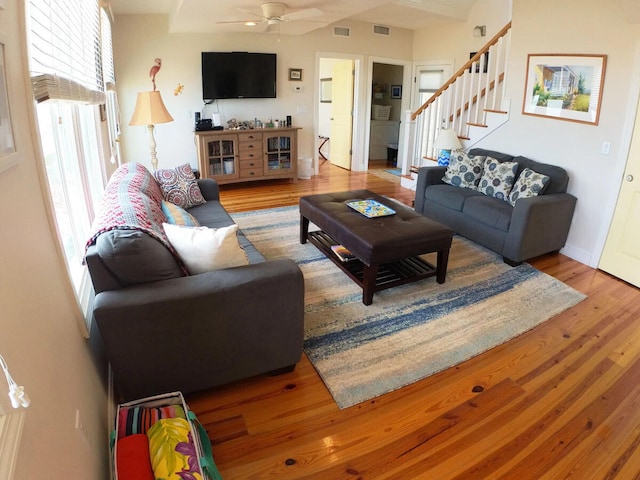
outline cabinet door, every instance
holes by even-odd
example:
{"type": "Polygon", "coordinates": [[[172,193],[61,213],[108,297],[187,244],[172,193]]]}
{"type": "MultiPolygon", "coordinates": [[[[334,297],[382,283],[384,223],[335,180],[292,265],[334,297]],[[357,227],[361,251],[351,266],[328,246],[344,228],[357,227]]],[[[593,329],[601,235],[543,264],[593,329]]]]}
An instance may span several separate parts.
{"type": "Polygon", "coordinates": [[[201,138],[202,148],[201,156],[204,156],[203,176],[216,178],[218,180],[238,178],[237,145],[237,136],[233,135],[218,135],[216,136],[205,136],[201,138]]]}
{"type": "Polygon", "coordinates": [[[294,150],[294,144],[291,134],[279,133],[274,132],[273,134],[264,133],[264,147],[266,160],[265,169],[265,175],[284,173],[289,173],[293,170],[295,158],[293,158],[294,150]]]}

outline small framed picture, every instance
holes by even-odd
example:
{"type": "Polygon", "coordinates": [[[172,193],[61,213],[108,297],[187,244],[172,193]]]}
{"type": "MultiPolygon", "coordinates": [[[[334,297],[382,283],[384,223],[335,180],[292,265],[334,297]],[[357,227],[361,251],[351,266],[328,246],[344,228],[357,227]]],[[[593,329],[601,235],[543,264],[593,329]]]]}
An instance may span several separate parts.
{"type": "Polygon", "coordinates": [[[395,99],[401,99],[402,97],[402,85],[392,85],[391,87],[390,98],[395,99]]]}
{"type": "Polygon", "coordinates": [[[302,69],[290,68],[289,71],[289,80],[292,81],[302,81],[302,74],[303,70],[302,69]]]}

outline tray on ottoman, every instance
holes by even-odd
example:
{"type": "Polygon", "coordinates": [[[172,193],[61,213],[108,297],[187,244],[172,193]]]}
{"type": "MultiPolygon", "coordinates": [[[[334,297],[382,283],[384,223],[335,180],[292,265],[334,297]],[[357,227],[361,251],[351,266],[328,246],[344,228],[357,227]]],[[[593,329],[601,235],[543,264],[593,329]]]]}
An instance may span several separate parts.
{"type": "Polygon", "coordinates": [[[300,242],[304,244],[308,239],[363,289],[363,304],[370,305],[376,291],[434,276],[439,283],[444,283],[453,232],[448,228],[417,213],[411,209],[367,190],[358,190],[306,196],[300,199],[300,242]],[[387,206],[392,202],[394,215],[369,218],[349,207],[347,203],[356,200],[373,200],[387,206]],[[344,246],[355,256],[355,260],[344,262],[333,253],[331,247],[337,244],[344,246]],[[437,265],[433,266],[418,256],[433,252],[437,252],[437,265]],[[318,226],[320,231],[308,232],[310,221],[318,226]]]}

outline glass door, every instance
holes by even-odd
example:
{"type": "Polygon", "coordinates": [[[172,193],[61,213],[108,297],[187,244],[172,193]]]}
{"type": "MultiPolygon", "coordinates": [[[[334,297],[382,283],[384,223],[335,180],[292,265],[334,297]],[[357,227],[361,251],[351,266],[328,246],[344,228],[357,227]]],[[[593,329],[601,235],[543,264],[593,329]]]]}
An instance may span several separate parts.
{"type": "Polygon", "coordinates": [[[284,171],[290,171],[293,167],[292,160],[292,141],[290,135],[273,135],[265,134],[265,147],[267,162],[266,166],[267,170],[266,174],[280,173],[284,171]]]}
{"type": "Polygon", "coordinates": [[[238,169],[236,163],[237,150],[235,137],[231,136],[226,137],[220,136],[218,137],[208,137],[206,141],[208,176],[215,177],[230,178],[238,176],[238,169]]]}

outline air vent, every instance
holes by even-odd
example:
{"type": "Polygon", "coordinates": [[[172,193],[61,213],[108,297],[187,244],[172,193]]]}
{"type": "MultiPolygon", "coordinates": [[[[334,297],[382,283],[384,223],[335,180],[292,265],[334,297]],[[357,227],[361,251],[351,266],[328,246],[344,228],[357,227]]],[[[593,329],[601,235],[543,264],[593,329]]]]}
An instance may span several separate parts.
{"type": "Polygon", "coordinates": [[[335,36],[346,37],[350,37],[350,27],[340,27],[336,26],[333,30],[333,35],[335,36]]]}
{"type": "Polygon", "coordinates": [[[390,27],[385,26],[381,25],[373,25],[373,32],[374,34],[386,36],[390,36],[390,27]]]}

